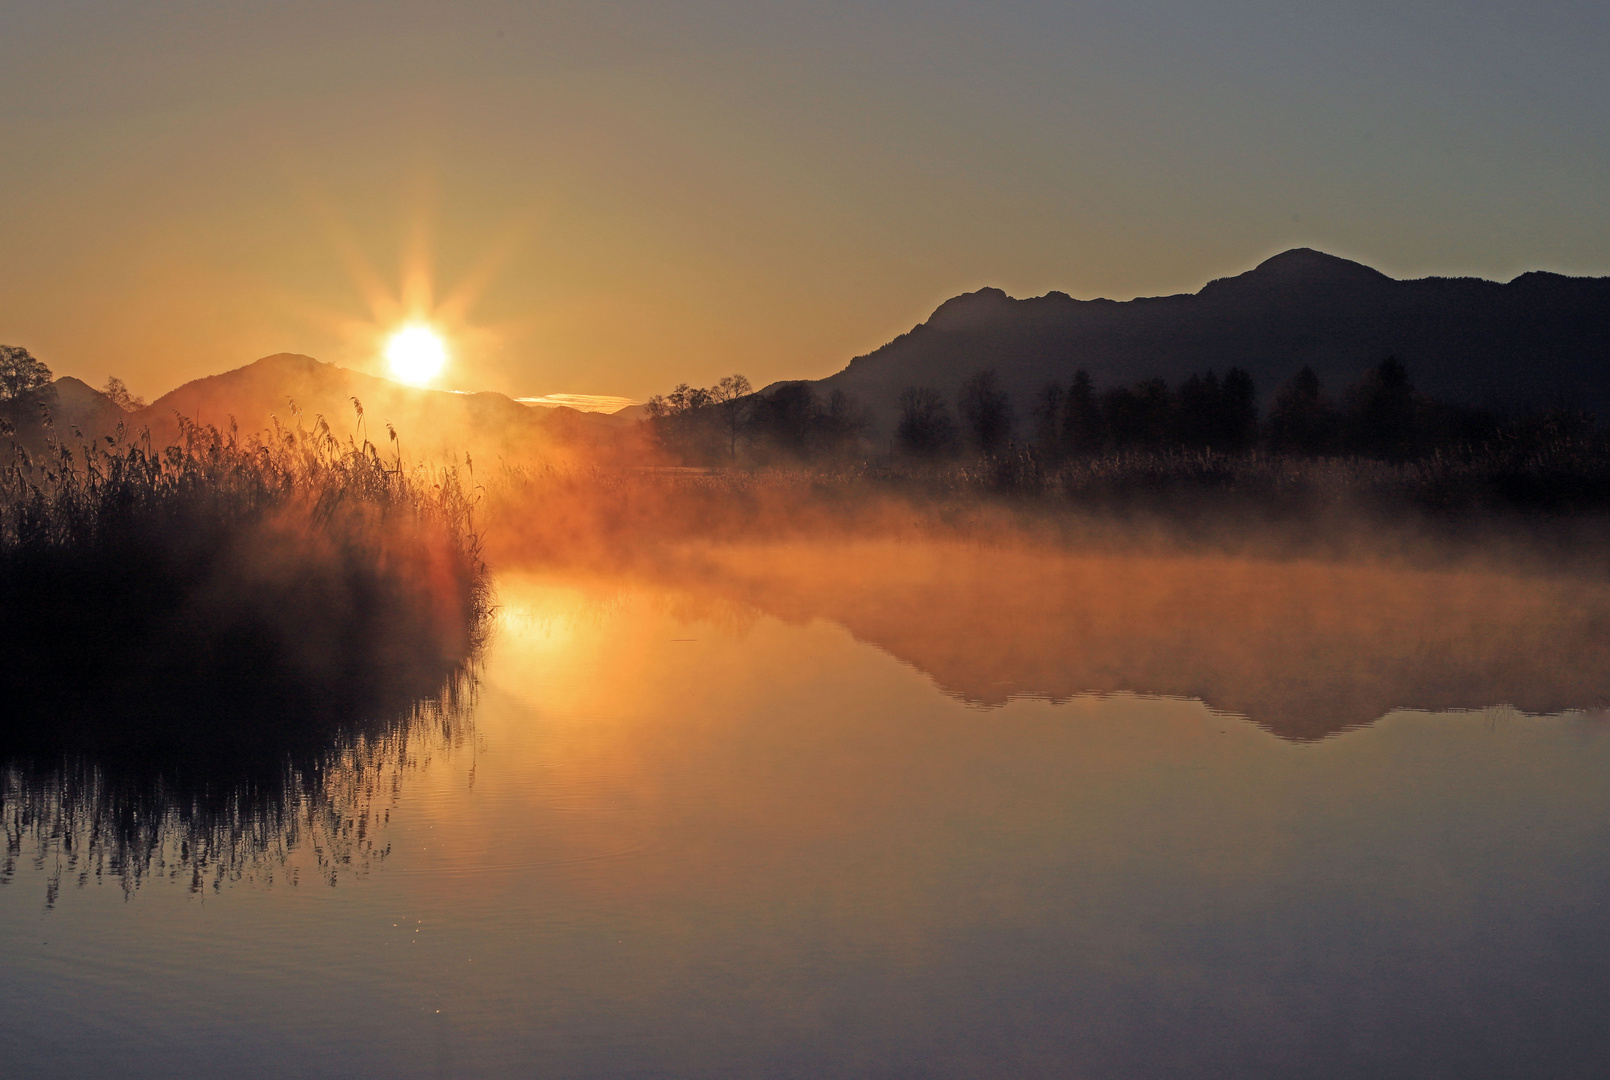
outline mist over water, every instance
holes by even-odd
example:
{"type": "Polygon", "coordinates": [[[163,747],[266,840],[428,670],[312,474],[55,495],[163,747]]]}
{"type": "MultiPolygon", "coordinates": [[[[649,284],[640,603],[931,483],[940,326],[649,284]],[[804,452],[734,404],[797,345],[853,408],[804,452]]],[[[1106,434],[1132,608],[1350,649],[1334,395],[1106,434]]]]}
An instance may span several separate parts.
{"type": "Polygon", "coordinates": [[[1309,559],[1269,560],[1208,553],[1089,553],[1021,543],[872,541],[830,545],[791,544],[705,550],[695,562],[703,588],[791,621],[827,618],[930,675],[941,689],[971,703],[994,706],[1023,695],[1063,701],[1078,695],[1127,692],[1197,699],[1216,710],[1243,715],[1280,737],[1313,740],[1369,723],[1397,708],[1443,710],[1509,706],[1531,714],[1600,707],[1610,701],[1610,588],[1596,576],[1507,570],[1491,562],[1433,566],[1309,559]]]}
{"type": "Polygon", "coordinates": [[[1595,1006],[1610,981],[1601,923],[1610,888],[1610,731],[1602,714],[1605,589],[1584,578],[1451,565],[1366,564],[889,539],[719,546],[615,568],[504,565],[491,639],[467,678],[372,727],[333,733],[318,752],[270,755],[261,771],[165,780],[105,756],[6,766],[0,930],[12,944],[0,997],[0,1053],[27,1076],[170,1075],[176,1045],[237,1076],[1206,1075],[1588,1075],[1609,1049],[1595,1006]],[[36,1030],[85,1032],[83,1041],[41,1043],[36,1030]]]}

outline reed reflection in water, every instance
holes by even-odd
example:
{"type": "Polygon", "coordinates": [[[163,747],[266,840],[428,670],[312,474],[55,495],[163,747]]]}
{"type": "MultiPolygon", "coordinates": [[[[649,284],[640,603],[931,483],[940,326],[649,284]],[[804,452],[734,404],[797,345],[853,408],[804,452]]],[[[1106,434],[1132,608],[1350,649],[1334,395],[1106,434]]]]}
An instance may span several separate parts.
{"type": "MultiPolygon", "coordinates": [[[[470,732],[474,671],[469,662],[448,672],[436,693],[408,702],[366,700],[363,713],[319,730],[303,723],[285,722],[283,738],[257,732],[249,741],[225,743],[198,735],[197,745],[166,743],[161,754],[71,749],[47,757],[34,750],[0,762],[0,826],[6,847],[0,855],[0,886],[11,882],[24,867],[45,878],[45,904],[54,907],[63,885],[113,880],[131,894],[154,876],[185,884],[194,893],[241,881],[298,883],[305,871],[332,887],[343,875],[361,876],[390,852],[382,833],[402,790],[403,777],[439,751],[461,745],[470,732]]],[[[228,726],[231,717],[193,717],[191,723],[228,726]]],[[[412,678],[402,688],[418,690],[412,678]]]]}

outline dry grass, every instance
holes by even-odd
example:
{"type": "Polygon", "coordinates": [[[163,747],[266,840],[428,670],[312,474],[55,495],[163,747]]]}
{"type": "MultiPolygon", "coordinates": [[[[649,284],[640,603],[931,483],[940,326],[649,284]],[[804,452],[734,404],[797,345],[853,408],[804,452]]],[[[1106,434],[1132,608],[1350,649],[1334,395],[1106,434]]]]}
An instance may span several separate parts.
{"type": "Polygon", "coordinates": [[[321,419],[313,430],[278,428],[253,439],[185,423],[177,444],[155,451],[147,442],[59,443],[40,461],[15,444],[0,473],[0,668],[8,699],[0,714],[0,885],[27,859],[48,872],[47,903],[65,881],[114,876],[130,889],[152,875],[184,878],[197,889],[241,876],[360,873],[385,853],[376,837],[402,774],[422,751],[463,738],[474,681],[471,667],[489,615],[490,595],[469,493],[456,470],[410,471],[366,440],[335,438],[321,419]],[[314,853],[311,865],[290,859],[298,847],[314,853]]]}
{"type": "Polygon", "coordinates": [[[472,653],[488,608],[488,590],[468,495],[455,470],[411,473],[367,441],[337,440],[322,421],[311,431],[282,428],[250,439],[187,423],[177,444],[158,451],[143,443],[56,444],[48,461],[33,460],[18,447],[0,473],[0,607],[11,615],[0,629],[0,664],[12,699],[0,735],[11,748],[131,745],[154,750],[201,741],[248,742],[300,726],[319,730],[375,712],[393,712],[433,690],[472,653]]]}

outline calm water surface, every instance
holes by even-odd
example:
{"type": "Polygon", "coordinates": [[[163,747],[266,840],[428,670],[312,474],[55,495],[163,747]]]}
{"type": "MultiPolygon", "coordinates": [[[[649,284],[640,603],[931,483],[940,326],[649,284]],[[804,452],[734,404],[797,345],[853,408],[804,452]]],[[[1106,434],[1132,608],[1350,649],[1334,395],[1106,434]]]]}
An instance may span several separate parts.
{"type": "MultiPolygon", "coordinates": [[[[336,814],[200,874],[176,845],[137,878],[21,826],[12,801],[10,869],[0,890],[0,1073],[6,1076],[463,1077],[1374,1077],[1601,1076],[1610,1060],[1610,726],[1590,708],[1537,717],[1504,706],[1545,684],[1592,697],[1596,674],[1512,666],[1517,692],[1457,710],[1339,719],[1330,738],[1220,712],[1188,697],[1071,694],[1046,680],[1089,664],[1093,646],[1067,627],[1043,629],[1069,645],[966,670],[970,691],[910,658],[969,632],[989,635],[958,655],[999,649],[987,620],[896,605],[875,614],[919,645],[874,641],[864,618],[769,600],[723,571],[724,588],[666,588],[639,580],[504,574],[500,618],[465,725],[431,728],[363,773],[322,780],[364,820],[362,837],[336,814]]],[[[1451,693],[1445,652],[1478,647],[1448,627],[1409,635],[1431,650],[1403,670],[1432,670],[1437,694],[1451,693]]],[[[1320,679],[1424,689],[1383,680],[1383,655],[1311,657],[1320,679]]],[[[1554,651],[1592,649],[1598,612],[1563,603],[1551,616],[1554,651]]],[[[1312,700],[1312,683],[1289,669],[1286,706],[1312,700]]],[[[1244,613],[1226,612],[1217,632],[1253,633],[1244,613]]],[[[1352,624],[1305,640],[1316,650],[1355,633],[1352,624]]],[[[1177,658],[1182,670],[1219,670],[1198,651],[1177,658]]],[[[1471,608],[1492,613],[1494,590],[1475,588],[1471,608]]],[[[1505,660],[1501,625],[1480,645],[1505,660]]],[[[1514,650],[1540,648],[1516,625],[1514,650]]],[[[1102,670],[1123,680],[1122,649],[1102,670]]]]}

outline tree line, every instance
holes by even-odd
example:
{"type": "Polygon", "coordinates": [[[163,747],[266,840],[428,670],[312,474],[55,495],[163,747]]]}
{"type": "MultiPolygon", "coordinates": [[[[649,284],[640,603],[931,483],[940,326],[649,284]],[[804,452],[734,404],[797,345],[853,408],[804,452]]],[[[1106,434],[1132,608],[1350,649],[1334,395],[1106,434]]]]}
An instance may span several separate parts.
{"type": "Polygon", "coordinates": [[[663,451],[688,464],[748,463],[777,464],[847,458],[857,454],[867,424],[865,414],[845,393],[836,390],[823,401],[807,383],[786,383],[765,393],[754,393],[747,377],[733,374],[704,389],[681,384],[668,394],[652,397],[645,406],[650,434],[663,451]]]}
{"type": "MultiPolygon", "coordinates": [[[[1189,378],[1176,389],[1156,377],[1128,386],[1115,386],[1098,393],[1087,371],[1077,370],[1067,386],[1057,381],[1046,384],[1035,396],[1030,415],[1029,441],[1043,453],[1056,457],[1138,448],[1213,448],[1232,452],[1249,448],[1257,437],[1256,390],[1247,373],[1233,368],[1221,379],[1213,372],[1189,378]]],[[[954,419],[943,396],[927,387],[909,387],[901,396],[896,435],[901,449],[916,456],[937,457],[962,452],[992,454],[1005,450],[1018,433],[1012,402],[998,386],[993,369],[969,377],[957,395],[954,419]]]]}
{"type": "MultiPolygon", "coordinates": [[[[890,451],[912,459],[943,460],[1029,448],[1048,462],[1126,451],[1213,451],[1230,454],[1259,450],[1284,457],[1358,456],[1386,460],[1410,460],[1448,447],[1479,445],[1503,438],[1583,434],[1594,426],[1591,416],[1565,408],[1535,409],[1522,416],[1438,401],[1418,391],[1403,362],[1390,356],[1334,395],[1308,366],[1277,389],[1265,416],[1253,378],[1240,368],[1194,374],[1174,385],[1156,377],[1100,388],[1082,368],[1067,380],[1047,382],[1020,413],[991,368],[974,373],[952,397],[923,386],[908,386],[900,396],[890,451]]],[[[672,457],[690,464],[768,464],[863,458],[878,450],[864,438],[870,426],[867,413],[839,389],[823,399],[808,383],[787,383],[757,394],[744,376],[734,374],[705,389],[682,385],[647,402],[647,423],[655,441],[672,457]]]]}
{"type": "Polygon", "coordinates": [[[1244,452],[1256,449],[1283,456],[1347,455],[1405,461],[1449,446],[1478,444],[1544,425],[1557,435],[1563,427],[1581,431],[1593,425],[1590,416],[1564,408],[1537,410],[1521,417],[1434,400],[1417,390],[1404,363],[1393,356],[1371,367],[1335,397],[1307,365],[1276,391],[1267,416],[1260,416],[1256,383],[1240,368],[1191,375],[1174,387],[1157,377],[1098,390],[1085,370],[1077,370],[1066,385],[1050,381],[1034,396],[1025,431],[991,369],[969,377],[956,396],[954,415],[943,395],[927,387],[909,387],[902,393],[895,440],[904,454],[935,459],[967,453],[998,454],[1020,439],[1050,460],[1131,450],[1244,452]]]}

